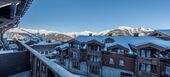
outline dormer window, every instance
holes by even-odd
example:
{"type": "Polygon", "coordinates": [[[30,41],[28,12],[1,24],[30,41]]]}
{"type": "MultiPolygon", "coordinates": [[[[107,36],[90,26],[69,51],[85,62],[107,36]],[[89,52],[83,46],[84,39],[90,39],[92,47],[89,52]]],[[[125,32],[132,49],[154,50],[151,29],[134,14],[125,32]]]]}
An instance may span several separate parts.
{"type": "Polygon", "coordinates": [[[61,55],[60,51],[58,49],[56,52],[57,55],[61,55]]]}
{"type": "Polygon", "coordinates": [[[79,48],[79,44],[75,43],[70,43],[70,47],[73,48],[79,48]]]}
{"type": "Polygon", "coordinates": [[[150,58],[151,56],[151,50],[147,49],[143,49],[141,50],[140,51],[140,55],[141,57],[145,57],[150,58]]]}
{"type": "Polygon", "coordinates": [[[125,54],[125,50],[120,48],[114,48],[116,49],[112,49],[113,54],[114,53],[121,54],[125,54]]]}
{"type": "Polygon", "coordinates": [[[105,43],[113,43],[115,41],[111,38],[107,38],[106,40],[105,38],[105,43]]]}
{"type": "Polygon", "coordinates": [[[72,56],[74,57],[72,58],[78,59],[79,57],[79,53],[77,51],[73,51],[72,56]]]}
{"type": "Polygon", "coordinates": [[[89,48],[91,51],[101,51],[101,46],[95,45],[90,45],[89,48]]]}

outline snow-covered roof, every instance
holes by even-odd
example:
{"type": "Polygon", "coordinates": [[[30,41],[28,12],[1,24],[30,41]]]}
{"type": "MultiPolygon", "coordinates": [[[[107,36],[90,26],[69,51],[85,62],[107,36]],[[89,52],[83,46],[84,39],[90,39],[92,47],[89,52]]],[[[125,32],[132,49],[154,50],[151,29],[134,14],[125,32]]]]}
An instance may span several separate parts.
{"type": "Polygon", "coordinates": [[[74,39],[80,42],[87,42],[93,40],[95,40],[99,42],[104,43],[105,41],[103,40],[107,38],[107,36],[79,36],[75,38],[74,39]]]}
{"type": "Polygon", "coordinates": [[[63,44],[62,44],[58,46],[55,47],[57,48],[64,48],[69,47],[69,44],[67,43],[63,44]]]}
{"type": "Polygon", "coordinates": [[[53,45],[57,44],[58,45],[62,43],[63,42],[51,42],[41,41],[33,45],[53,45]]]}
{"type": "Polygon", "coordinates": [[[87,42],[93,40],[95,40],[104,44],[106,38],[110,38],[114,39],[115,42],[111,43],[107,45],[107,46],[111,45],[109,46],[117,45],[118,45],[118,44],[127,48],[129,48],[129,47],[128,43],[129,44],[136,46],[140,46],[141,45],[150,43],[158,45],[162,47],[170,49],[170,41],[161,40],[161,39],[155,37],[147,36],[141,36],[137,37],[129,36],[81,36],[74,38],[74,39],[80,42],[87,42]]]}
{"type": "Polygon", "coordinates": [[[2,50],[1,49],[0,54],[4,54],[15,53],[16,53],[20,51],[8,50],[2,50]]]}
{"type": "Polygon", "coordinates": [[[107,47],[111,47],[112,46],[119,45],[129,49],[129,47],[128,43],[123,43],[125,42],[120,43],[122,42],[115,42],[111,43],[108,43],[104,45],[107,47]]]}
{"type": "Polygon", "coordinates": [[[166,35],[170,36],[170,29],[166,29],[162,30],[157,30],[157,31],[166,35]]]}

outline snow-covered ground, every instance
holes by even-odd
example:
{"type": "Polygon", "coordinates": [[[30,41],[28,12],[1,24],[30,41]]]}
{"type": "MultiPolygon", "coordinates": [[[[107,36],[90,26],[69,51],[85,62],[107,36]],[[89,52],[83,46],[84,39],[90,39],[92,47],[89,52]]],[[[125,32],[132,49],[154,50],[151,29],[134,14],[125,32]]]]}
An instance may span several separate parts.
{"type": "Polygon", "coordinates": [[[20,51],[12,50],[2,50],[1,49],[0,54],[5,54],[18,52],[20,51]]]}

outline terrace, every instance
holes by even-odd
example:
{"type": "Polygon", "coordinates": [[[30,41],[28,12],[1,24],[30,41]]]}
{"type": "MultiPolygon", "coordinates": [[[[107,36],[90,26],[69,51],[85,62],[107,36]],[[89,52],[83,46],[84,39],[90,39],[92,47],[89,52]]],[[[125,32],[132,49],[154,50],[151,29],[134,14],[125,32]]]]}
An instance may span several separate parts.
{"type": "MultiPolygon", "coordinates": [[[[59,65],[51,61],[43,55],[42,55],[37,51],[33,49],[27,45],[23,43],[18,41],[17,43],[19,47],[17,51],[10,51],[3,53],[3,51],[0,55],[0,62],[1,64],[0,69],[1,67],[0,72],[1,72],[0,76],[8,76],[17,77],[15,76],[19,74],[17,73],[21,73],[26,71],[30,71],[28,75],[31,75],[31,77],[71,77],[69,76],[74,77],[85,77],[83,76],[74,74],[68,71],[59,65]],[[5,57],[5,61],[4,59],[5,57]]],[[[26,74],[22,74],[20,75],[24,75],[26,74]]]]}

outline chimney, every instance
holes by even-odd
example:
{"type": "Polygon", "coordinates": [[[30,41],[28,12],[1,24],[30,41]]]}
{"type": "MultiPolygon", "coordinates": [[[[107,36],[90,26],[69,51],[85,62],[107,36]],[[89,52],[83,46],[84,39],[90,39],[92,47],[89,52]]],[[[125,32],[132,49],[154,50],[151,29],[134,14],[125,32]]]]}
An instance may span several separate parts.
{"type": "Polygon", "coordinates": [[[108,33],[108,36],[112,36],[112,33],[108,33]]]}
{"type": "Polygon", "coordinates": [[[92,36],[92,33],[89,33],[89,36],[92,36]]]}
{"type": "Polygon", "coordinates": [[[139,33],[134,33],[134,37],[139,37],[139,33]]]}
{"type": "Polygon", "coordinates": [[[75,39],[77,37],[75,33],[73,36],[75,39]]]}

